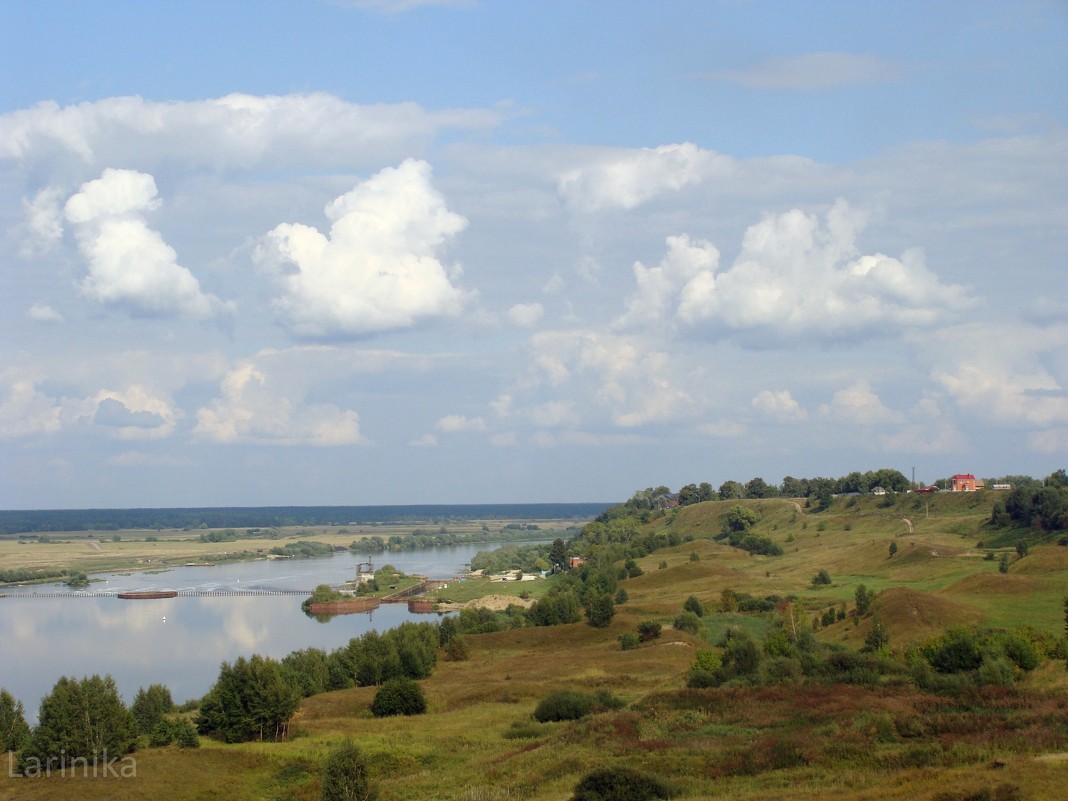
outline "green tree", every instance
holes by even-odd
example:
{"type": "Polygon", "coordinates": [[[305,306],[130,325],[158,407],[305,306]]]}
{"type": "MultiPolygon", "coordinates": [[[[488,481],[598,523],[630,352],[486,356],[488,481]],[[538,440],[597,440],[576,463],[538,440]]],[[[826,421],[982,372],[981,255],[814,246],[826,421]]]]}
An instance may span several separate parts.
{"type": "Polygon", "coordinates": [[[400,715],[410,716],[424,713],[427,707],[427,703],[422,687],[412,679],[401,677],[388,680],[377,692],[372,702],[370,709],[374,717],[382,717],[400,715]]]}
{"type": "Polygon", "coordinates": [[[855,592],[855,598],[857,614],[863,616],[869,612],[875,600],[876,596],[874,592],[869,590],[865,585],[861,584],[857,588],[855,592]]]}
{"type": "Polygon", "coordinates": [[[698,617],[703,617],[704,613],[703,606],[700,601],[696,596],[690,595],[683,604],[684,611],[690,611],[698,617]]]}
{"type": "Polygon", "coordinates": [[[568,558],[566,545],[562,538],[557,538],[552,543],[548,552],[547,559],[552,568],[552,572],[558,572],[566,569],[568,565],[568,558]]]}
{"type": "Polygon", "coordinates": [[[280,665],[276,660],[254,654],[249,660],[241,656],[232,664],[223,662],[218,679],[201,704],[198,723],[199,733],[218,737],[227,742],[237,742],[268,739],[277,740],[285,736],[288,722],[296,710],[300,699],[299,689],[287,683],[280,665]]]}
{"type": "Polygon", "coordinates": [[[884,649],[889,646],[890,638],[888,632],[878,616],[875,616],[872,622],[872,627],[865,637],[864,646],[861,650],[864,652],[876,652],[884,649]]]}
{"type": "Polygon", "coordinates": [[[169,689],[161,684],[153,684],[146,689],[140,687],[130,708],[139,732],[143,734],[150,734],[163,717],[174,709],[174,704],[169,689]]]}
{"type": "Polygon", "coordinates": [[[611,595],[607,593],[595,593],[587,602],[585,606],[585,612],[588,624],[597,628],[604,628],[608,626],[615,614],[614,603],[611,595]]]}
{"type": "Polygon", "coordinates": [[[822,569],[812,578],[812,585],[814,586],[829,585],[833,583],[831,577],[826,569],[822,569]]]}
{"type": "Polygon", "coordinates": [[[23,704],[5,690],[0,690],[0,753],[11,751],[15,752],[20,751],[26,746],[30,736],[30,730],[25,720],[23,704]]]}
{"type": "Polygon", "coordinates": [[[891,558],[895,556],[899,549],[897,544],[895,541],[891,541],[889,548],[889,557],[891,558]]]}
{"type": "Polygon", "coordinates": [[[720,500],[733,500],[745,498],[745,488],[740,482],[734,481],[726,481],[719,487],[718,494],[720,500]]]}
{"type": "Polygon", "coordinates": [[[373,801],[377,796],[377,789],[370,779],[368,763],[365,756],[354,742],[347,740],[329,752],[323,767],[321,801],[373,801]]]}
{"type": "Polygon", "coordinates": [[[730,508],[726,513],[723,520],[724,530],[728,532],[741,533],[747,532],[749,528],[758,521],[759,517],[754,511],[743,506],[739,505],[730,508]]]}
{"type": "Polygon", "coordinates": [[[172,729],[175,741],[179,748],[186,749],[194,749],[200,747],[200,742],[196,727],[192,723],[188,718],[181,718],[173,722],[172,729]]]}
{"type": "Polygon", "coordinates": [[[123,756],[133,750],[136,738],[136,727],[133,717],[122,702],[112,678],[94,675],[80,680],[64,677],[59,679],[51,692],[41,700],[38,725],[33,729],[30,741],[23,753],[23,757],[37,760],[39,765],[47,765],[49,759],[59,759],[62,755],[68,760],[78,758],[92,759],[102,756],[106,752],[109,758],[123,756]]]}

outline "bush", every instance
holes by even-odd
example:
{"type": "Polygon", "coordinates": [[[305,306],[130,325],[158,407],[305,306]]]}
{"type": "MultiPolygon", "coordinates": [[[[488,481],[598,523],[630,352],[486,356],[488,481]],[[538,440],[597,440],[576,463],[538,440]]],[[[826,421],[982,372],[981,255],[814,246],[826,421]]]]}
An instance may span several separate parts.
{"type": "Polygon", "coordinates": [[[639,623],[638,630],[639,636],[642,642],[646,642],[653,639],[659,638],[661,634],[661,624],[655,621],[648,620],[639,623]]]}
{"type": "Polygon", "coordinates": [[[460,636],[456,636],[443,647],[445,661],[467,661],[469,658],[469,651],[465,640],[460,636]]]}
{"type": "Polygon", "coordinates": [[[533,713],[534,719],[541,723],[581,719],[588,714],[622,708],[623,702],[603,689],[594,694],[565,689],[553,691],[539,701],[533,713]]]}
{"type": "Polygon", "coordinates": [[[703,617],[704,615],[703,606],[697,597],[691,595],[685,600],[683,607],[684,611],[691,612],[698,617],[703,617]]]}
{"type": "Polygon", "coordinates": [[[812,585],[815,586],[828,585],[832,584],[832,580],[827,570],[822,569],[812,578],[812,585]]]}
{"type": "Polygon", "coordinates": [[[179,748],[188,749],[200,748],[200,741],[196,728],[189,719],[183,718],[174,722],[171,726],[175,741],[179,748]]]}
{"type": "Polygon", "coordinates": [[[614,603],[611,595],[604,593],[600,593],[591,598],[586,605],[585,610],[587,621],[591,626],[599,628],[605,628],[610,625],[611,621],[615,614],[614,603]]]}
{"type": "Polygon", "coordinates": [[[423,714],[426,710],[426,700],[422,688],[413,680],[406,678],[395,678],[387,681],[377,692],[370,708],[372,714],[376,717],[423,714]]]}
{"type": "Polygon", "coordinates": [[[638,636],[632,633],[624,633],[618,637],[622,651],[638,649],[640,642],[638,636]]]}
{"type": "Polygon", "coordinates": [[[331,751],[326,760],[323,770],[321,801],[373,801],[377,796],[377,789],[369,779],[367,760],[357,746],[351,741],[347,741],[331,751]]]}
{"type": "Polygon", "coordinates": [[[628,768],[617,767],[598,769],[586,775],[577,784],[571,801],[604,801],[609,798],[613,801],[646,801],[650,799],[668,799],[679,793],[670,783],[650,774],[628,768]]]}
{"type": "Polygon", "coordinates": [[[688,611],[684,611],[675,618],[673,625],[675,629],[697,635],[701,629],[701,620],[695,613],[688,611]]]}
{"type": "Polygon", "coordinates": [[[165,747],[169,745],[174,741],[175,735],[172,725],[168,720],[159,720],[149,736],[149,746],[153,748],[165,747]]]}

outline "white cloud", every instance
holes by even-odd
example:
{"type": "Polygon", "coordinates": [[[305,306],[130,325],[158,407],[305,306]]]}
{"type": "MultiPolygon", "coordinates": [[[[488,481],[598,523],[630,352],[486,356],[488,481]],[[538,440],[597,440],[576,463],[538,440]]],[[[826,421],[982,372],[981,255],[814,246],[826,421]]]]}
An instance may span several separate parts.
{"type": "Polygon", "coordinates": [[[746,424],[737,421],[725,420],[721,420],[717,422],[702,423],[698,427],[698,431],[703,434],[718,438],[731,439],[740,437],[746,434],[748,429],[746,424]]]}
{"type": "Polygon", "coordinates": [[[25,258],[30,258],[36,255],[50,251],[62,240],[63,231],[61,201],[64,193],[62,189],[57,187],[45,187],[37,192],[31,200],[23,198],[22,202],[24,219],[23,228],[23,240],[20,250],[20,255],[25,258]]]}
{"type": "Polygon", "coordinates": [[[218,443],[254,443],[261,444],[329,446],[363,444],[357,412],[329,404],[306,404],[289,382],[278,380],[252,362],[245,362],[232,369],[224,378],[221,385],[222,395],[197,411],[196,436],[218,443]]]}
{"type": "Polygon", "coordinates": [[[690,412],[695,403],[686,391],[675,385],[672,358],[666,353],[652,349],[642,340],[589,331],[556,331],[537,334],[531,339],[531,369],[521,381],[515,394],[524,394],[528,401],[532,395],[547,393],[549,397],[523,404],[509,403],[510,414],[538,421],[577,425],[606,412],[614,425],[627,428],[670,421],[690,412]]]}
{"type": "Polygon", "coordinates": [[[439,444],[437,438],[433,435],[428,433],[417,439],[409,441],[409,445],[413,447],[435,447],[439,444]]]}
{"type": "Polygon", "coordinates": [[[63,426],[61,409],[54,399],[37,389],[37,378],[33,376],[19,375],[10,370],[0,372],[0,387],[4,392],[0,397],[0,436],[7,438],[24,437],[58,432],[63,426]]]}
{"type": "Polygon", "coordinates": [[[731,164],[732,160],[688,143],[682,143],[649,148],[613,151],[607,150],[588,158],[593,162],[564,172],[558,180],[558,191],[571,208],[584,212],[595,212],[610,209],[632,209],[667,192],[675,192],[688,185],[700,183],[719,169],[731,164]]]}
{"type": "Polygon", "coordinates": [[[526,304],[516,304],[509,308],[507,315],[512,324],[518,327],[526,328],[530,328],[537,324],[544,314],[544,307],[539,303],[530,303],[526,304]]]}
{"type": "Polygon", "coordinates": [[[787,390],[774,391],[770,390],[761,390],[753,399],[751,403],[752,407],[763,415],[780,422],[797,422],[807,418],[807,413],[793,397],[791,393],[787,390]]]}
{"type": "Polygon", "coordinates": [[[719,71],[709,74],[711,78],[753,89],[779,90],[818,91],[847,86],[885,82],[898,78],[901,72],[899,67],[893,63],[874,55],[839,52],[814,52],[791,57],[776,58],[761,62],[744,69],[719,71]]]}
{"type": "Polygon", "coordinates": [[[764,219],[746,230],[740,254],[730,269],[718,274],[707,268],[691,279],[680,294],[676,318],[685,326],[728,330],[748,344],[799,344],[807,340],[848,342],[907,329],[942,324],[976,304],[962,286],[944,284],[925,265],[921,252],[912,249],[898,259],[881,254],[860,255],[855,243],[856,234],[864,227],[864,217],[840,201],[828,212],[825,223],[797,209],[764,219]]]}
{"type": "Polygon", "coordinates": [[[441,195],[430,185],[431,168],[426,162],[408,159],[396,168],[387,168],[330,203],[324,211],[332,223],[329,236],[302,224],[281,224],[271,231],[257,251],[257,259],[271,270],[284,293],[274,302],[281,318],[296,336],[311,338],[345,338],[410,327],[425,319],[458,315],[464,305],[464,293],[453,285],[436,252],[468,225],[465,218],[448,210],[441,195]]]}
{"type": "Polygon", "coordinates": [[[63,316],[57,311],[47,304],[43,303],[34,303],[27,309],[26,314],[27,318],[36,322],[47,323],[60,323],[64,322],[63,316]]]}
{"type": "Polygon", "coordinates": [[[640,261],[633,264],[636,289],[626,301],[626,312],[614,321],[613,325],[618,328],[636,328],[643,329],[671,318],[676,299],[680,293],[689,294],[684,288],[694,281],[704,281],[703,276],[711,276],[718,267],[720,254],[714,245],[704,240],[692,241],[687,235],[667,237],[667,252],[657,267],[647,268],[640,261]]]}
{"type": "Polygon", "coordinates": [[[1062,455],[1068,451],[1068,427],[1034,432],[1028,436],[1028,446],[1039,453],[1062,455]]]}
{"type": "Polygon", "coordinates": [[[481,110],[428,111],[414,103],[356,105],[325,93],[274,96],[231,95],[209,100],[156,102],[136,97],[117,97],[62,107],[53,101],[0,115],[0,158],[54,165],[57,146],[90,165],[122,164],[151,170],[161,162],[178,162],[192,168],[223,170],[300,164],[353,168],[354,164],[372,164],[400,158],[425,148],[437,132],[447,129],[487,129],[499,124],[500,113],[481,110]]]}
{"type": "Polygon", "coordinates": [[[447,433],[472,432],[481,432],[486,430],[486,424],[483,418],[479,417],[471,418],[461,415],[447,415],[439,420],[436,425],[437,430],[447,433]]]}
{"type": "Polygon", "coordinates": [[[112,429],[120,439],[157,439],[170,436],[174,431],[180,413],[167,401],[141,386],[133,385],[121,390],[103,390],[95,394],[79,416],[91,421],[96,425],[112,429]]]}
{"type": "Polygon", "coordinates": [[[178,457],[148,453],[137,451],[126,451],[106,459],[106,465],[120,467],[186,467],[192,464],[189,460],[178,457]]]}
{"type": "Polygon", "coordinates": [[[981,418],[1009,425],[1023,425],[1047,428],[1068,425],[1068,362],[1062,355],[1068,347],[1068,325],[1040,326],[1002,324],[961,326],[943,331],[920,346],[924,357],[936,363],[931,377],[945,389],[958,405],[981,418]]]}
{"type": "Polygon", "coordinates": [[[835,421],[864,425],[896,423],[903,421],[903,415],[886,407],[872,390],[869,381],[860,378],[852,385],[835,392],[831,404],[824,404],[819,407],[819,412],[835,421]]]}
{"type": "Polygon", "coordinates": [[[198,319],[226,316],[232,312],[233,306],[201,291],[199,282],[189,270],[177,263],[177,254],[145,220],[143,213],[159,207],[154,177],[136,171],[107,168],[100,178],[87,182],[66,203],[65,216],[76,228],[80,251],[88,264],[88,273],[80,286],[84,295],[93,301],[122,309],[135,316],[186,317],[198,319]]]}

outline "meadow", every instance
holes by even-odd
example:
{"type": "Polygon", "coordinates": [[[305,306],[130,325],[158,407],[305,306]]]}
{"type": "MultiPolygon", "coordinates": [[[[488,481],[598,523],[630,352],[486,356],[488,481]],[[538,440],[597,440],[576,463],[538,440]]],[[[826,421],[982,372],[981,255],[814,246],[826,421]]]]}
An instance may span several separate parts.
{"type": "MultiPolygon", "coordinates": [[[[903,660],[905,653],[952,627],[1029,628],[1036,639],[1055,640],[1065,634],[1064,600],[1068,593],[1068,547],[1035,545],[1022,556],[1012,548],[987,549],[991,494],[901,496],[890,507],[875,497],[839,498],[827,512],[817,513],[796,500],[705,502],[654,517],[643,528],[677,535],[678,544],[637,559],[642,575],[622,581],[628,598],[605,629],[579,623],[466,636],[469,659],[439,662],[432,676],[422,682],[429,704],[427,715],[376,720],[368,711],[375,688],[344,690],[305,698],[284,742],[222,745],[203,738],[201,749],[149,748],[138,751],[136,779],[19,779],[0,774],[0,799],[271,799],[291,801],[319,799],[321,763],[332,746],[351,737],[367,755],[382,799],[541,800],[569,798],[578,780],[595,767],[635,767],[674,781],[682,799],[888,801],[1038,801],[1065,798],[1068,785],[1068,674],[1064,659],[1047,658],[1011,686],[978,686],[944,694],[921,690],[902,674],[867,685],[808,682],[690,690],[686,678],[698,650],[714,649],[728,626],[741,626],[762,638],[775,626],[777,613],[721,612],[722,592],[800,598],[808,618],[852,600],[860,584],[876,592],[876,613],[890,635],[886,658],[903,660]],[[624,702],[621,708],[569,722],[538,723],[530,716],[537,702],[553,689],[606,690],[624,702]],[[726,509],[740,502],[760,515],[752,530],[782,546],[782,556],[755,556],[717,541],[726,509]],[[618,638],[648,619],[662,623],[662,635],[632,650],[621,650],[618,638]],[[675,630],[671,624],[691,595],[706,609],[697,633],[675,630]],[[812,583],[822,569],[831,583],[812,583]]],[[[873,616],[846,616],[814,631],[818,641],[858,650],[873,624],[873,616]]],[[[542,593],[555,579],[532,583],[542,593]]]]}

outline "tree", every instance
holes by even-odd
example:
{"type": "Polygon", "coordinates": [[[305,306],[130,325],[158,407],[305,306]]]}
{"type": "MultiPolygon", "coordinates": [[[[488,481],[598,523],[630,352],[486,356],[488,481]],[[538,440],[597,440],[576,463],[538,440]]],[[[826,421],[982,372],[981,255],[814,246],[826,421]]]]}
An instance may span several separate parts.
{"type": "Polygon", "coordinates": [[[704,613],[703,606],[700,601],[696,596],[690,595],[683,604],[683,609],[693,613],[698,617],[703,617],[704,613]]]}
{"type": "Polygon", "coordinates": [[[657,621],[647,620],[639,623],[638,627],[639,637],[642,642],[646,642],[661,637],[661,624],[657,621]]]}
{"type": "Polygon", "coordinates": [[[597,628],[604,628],[608,626],[615,614],[614,604],[611,594],[605,593],[595,593],[587,602],[585,606],[585,612],[588,624],[597,628]]]}
{"type": "Polygon", "coordinates": [[[421,686],[412,679],[402,677],[389,680],[378,690],[369,709],[375,717],[382,717],[400,715],[410,716],[425,713],[427,706],[426,699],[421,686]]]}
{"type": "Polygon", "coordinates": [[[238,742],[269,739],[278,740],[285,735],[288,722],[296,710],[300,699],[300,689],[287,683],[278,661],[254,654],[249,660],[241,656],[232,664],[223,661],[218,679],[201,704],[198,725],[199,733],[217,736],[227,742],[238,742]]]}
{"type": "Polygon", "coordinates": [[[23,704],[5,690],[0,690],[0,752],[21,751],[28,742],[30,735],[30,730],[25,720],[23,704]]]}
{"type": "Polygon", "coordinates": [[[745,484],[745,497],[752,499],[761,499],[773,497],[777,494],[777,489],[774,485],[769,485],[760,477],[755,477],[745,484]]]}
{"type": "Polygon", "coordinates": [[[899,549],[897,544],[895,541],[891,541],[889,548],[889,557],[891,558],[895,556],[899,549]]]}
{"type": "Polygon", "coordinates": [[[51,692],[42,699],[39,711],[39,721],[23,754],[23,758],[34,759],[40,765],[47,765],[49,759],[95,759],[107,754],[109,758],[123,756],[133,750],[136,738],[136,728],[134,719],[121,700],[112,677],[93,676],[79,680],[63,676],[59,679],[51,692]]]}
{"type": "Polygon", "coordinates": [[[547,557],[553,573],[567,569],[568,561],[566,545],[562,538],[557,538],[553,542],[550,547],[547,557]]]}
{"type": "Polygon", "coordinates": [[[150,734],[165,715],[174,709],[174,704],[169,689],[161,684],[152,684],[148,689],[140,688],[135,698],[130,710],[133,716],[139,732],[143,734],[150,734]]]}
{"type": "Polygon", "coordinates": [[[334,748],[328,755],[323,768],[321,801],[373,801],[377,796],[377,788],[370,780],[367,760],[356,744],[347,739],[341,745],[334,748]]]}
{"type": "Polygon", "coordinates": [[[814,587],[824,585],[828,585],[832,584],[832,579],[827,570],[822,568],[812,579],[812,584],[814,587]]]}
{"type": "Polygon", "coordinates": [[[798,479],[791,476],[784,477],[779,489],[779,494],[784,497],[791,498],[798,498],[806,496],[809,490],[809,486],[807,481],[803,479],[798,479]]]}
{"type": "Polygon", "coordinates": [[[724,528],[727,532],[744,533],[754,524],[759,520],[759,516],[752,510],[740,505],[729,508],[724,517],[724,528]]]}
{"type": "Polygon", "coordinates": [[[720,500],[733,500],[745,498],[745,487],[740,483],[736,481],[726,481],[719,487],[718,494],[720,500]]]}
{"type": "Polygon", "coordinates": [[[884,649],[889,645],[890,639],[889,634],[878,616],[875,616],[872,623],[872,627],[865,637],[865,645],[861,650],[864,652],[876,652],[884,649]]]}
{"type": "Polygon", "coordinates": [[[857,588],[855,592],[856,611],[859,616],[866,615],[871,608],[876,596],[873,591],[869,591],[865,585],[861,584],[857,588]]]}

